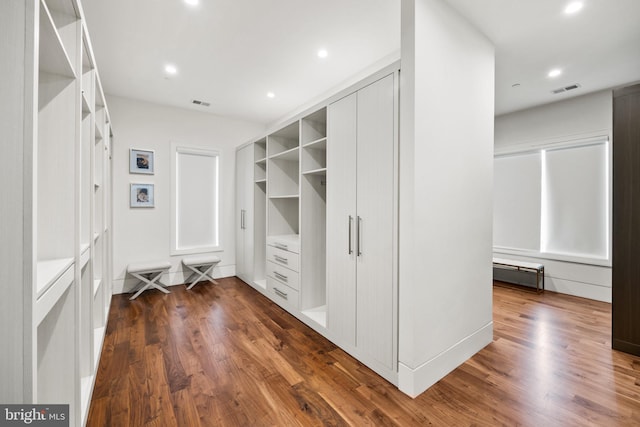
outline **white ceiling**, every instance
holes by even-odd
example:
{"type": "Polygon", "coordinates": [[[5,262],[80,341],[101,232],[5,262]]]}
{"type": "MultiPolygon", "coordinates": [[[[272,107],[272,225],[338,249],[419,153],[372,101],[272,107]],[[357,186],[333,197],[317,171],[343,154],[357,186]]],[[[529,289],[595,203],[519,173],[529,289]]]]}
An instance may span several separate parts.
{"type": "MultiPolygon", "coordinates": [[[[400,56],[400,0],[201,0],[198,6],[192,7],[179,0],[82,0],[100,75],[106,93],[263,123],[270,123],[325,93],[372,64],[400,56]],[[176,76],[167,76],[163,68],[169,62],[179,68],[176,76]],[[191,99],[211,102],[211,107],[192,106],[191,99]],[[326,48],[330,56],[322,60],[315,55],[320,48],[326,48]],[[277,96],[273,100],[265,96],[270,90],[277,96]]],[[[640,80],[640,0],[585,0],[584,10],[568,17],[561,12],[569,0],[445,0],[462,13],[496,44],[496,115],[640,80]],[[582,87],[560,95],[552,95],[551,90],[575,83],[582,87]],[[554,67],[563,68],[563,74],[554,80],[545,76],[554,67]]]]}

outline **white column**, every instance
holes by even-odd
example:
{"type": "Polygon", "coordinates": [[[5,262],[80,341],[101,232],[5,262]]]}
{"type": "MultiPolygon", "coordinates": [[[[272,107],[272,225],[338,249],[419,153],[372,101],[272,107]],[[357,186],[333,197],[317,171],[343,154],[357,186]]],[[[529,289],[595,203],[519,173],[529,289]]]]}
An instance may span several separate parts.
{"type": "Polygon", "coordinates": [[[411,396],[418,395],[492,341],[492,202],[494,94],[494,49],[491,43],[443,0],[402,0],[402,47],[400,146],[399,350],[399,388],[411,396]]]}

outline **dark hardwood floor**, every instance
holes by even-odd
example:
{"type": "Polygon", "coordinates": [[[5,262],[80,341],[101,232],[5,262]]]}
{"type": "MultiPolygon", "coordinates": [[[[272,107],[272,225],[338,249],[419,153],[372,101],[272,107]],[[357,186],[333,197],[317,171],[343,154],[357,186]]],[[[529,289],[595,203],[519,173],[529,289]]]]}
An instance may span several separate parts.
{"type": "Polygon", "coordinates": [[[220,286],[202,282],[189,292],[182,287],[172,287],[169,296],[150,290],[131,303],[126,295],[114,295],[87,426],[279,426],[348,425],[526,426],[605,426],[640,425],[640,358],[611,350],[611,305],[549,292],[539,295],[531,291],[495,284],[494,289],[494,342],[414,400],[407,396],[238,279],[219,279],[220,286]]]}

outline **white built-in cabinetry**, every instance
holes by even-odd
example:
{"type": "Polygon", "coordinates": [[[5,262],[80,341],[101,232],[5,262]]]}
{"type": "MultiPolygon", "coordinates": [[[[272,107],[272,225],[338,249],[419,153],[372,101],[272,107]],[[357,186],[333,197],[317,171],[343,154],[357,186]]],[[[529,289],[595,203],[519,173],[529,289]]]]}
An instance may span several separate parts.
{"type": "Polygon", "coordinates": [[[81,425],[85,420],[102,343],[111,296],[109,273],[110,231],[110,154],[111,133],[108,114],[80,4],[75,0],[27,0],[2,2],[0,6],[0,55],[8,60],[12,72],[2,72],[0,107],[4,117],[0,129],[8,139],[0,160],[0,169],[4,169],[0,197],[3,201],[2,222],[2,245],[11,249],[3,259],[0,300],[10,302],[1,306],[0,353],[0,401],[4,403],[57,403],[70,405],[70,425],[81,425]]]}
{"type": "Polygon", "coordinates": [[[396,293],[394,275],[394,235],[397,207],[395,202],[396,190],[395,168],[396,156],[396,116],[394,76],[389,75],[330,105],[328,113],[329,127],[327,166],[332,178],[327,187],[327,238],[328,328],[337,339],[354,347],[358,355],[380,370],[394,372],[397,361],[395,340],[396,318],[396,293]]]}
{"type": "Polygon", "coordinates": [[[240,147],[237,152],[238,276],[392,382],[397,383],[397,116],[398,72],[396,64],[372,76],[279,126],[262,138],[240,147]],[[252,227],[253,245],[247,242],[246,230],[252,227]]]}

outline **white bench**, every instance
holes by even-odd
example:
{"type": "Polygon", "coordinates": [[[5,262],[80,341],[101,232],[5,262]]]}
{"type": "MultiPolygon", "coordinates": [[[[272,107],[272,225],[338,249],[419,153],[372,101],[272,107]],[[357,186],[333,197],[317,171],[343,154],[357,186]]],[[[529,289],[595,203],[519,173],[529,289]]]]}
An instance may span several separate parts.
{"type": "Polygon", "coordinates": [[[218,256],[200,256],[186,257],[182,259],[183,265],[192,272],[188,279],[184,283],[189,286],[186,288],[189,290],[195,286],[199,281],[209,280],[215,284],[219,284],[212,276],[212,272],[215,267],[221,260],[218,256]]]}
{"type": "Polygon", "coordinates": [[[538,293],[544,291],[545,284],[544,281],[544,265],[542,264],[528,262],[517,260],[506,259],[500,258],[493,258],[493,266],[495,267],[514,270],[521,271],[531,272],[536,274],[536,290],[538,293]]]}
{"type": "Polygon", "coordinates": [[[136,287],[141,284],[145,284],[129,299],[131,300],[135,299],[144,291],[150,288],[153,288],[161,291],[166,294],[171,293],[163,287],[159,280],[164,273],[169,271],[171,264],[167,261],[157,261],[155,262],[151,262],[135,264],[129,264],[127,268],[128,273],[140,280],[136,287]]]}

